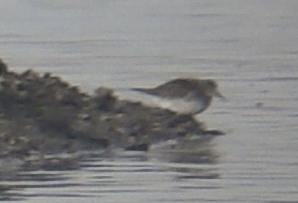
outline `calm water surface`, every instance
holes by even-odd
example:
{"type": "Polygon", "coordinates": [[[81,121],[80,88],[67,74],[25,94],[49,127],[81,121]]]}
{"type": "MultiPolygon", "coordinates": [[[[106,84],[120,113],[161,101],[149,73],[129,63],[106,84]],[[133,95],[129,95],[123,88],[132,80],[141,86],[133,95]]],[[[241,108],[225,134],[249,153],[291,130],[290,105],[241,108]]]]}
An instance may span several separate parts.
{"type": "Polygon", "coordinates": [[[298,46],[298,0],[254,0],[250,1],[192,0],[153,0],[149,1],[137,0],[122,1],[118,0],[36,0],[10,1],[0,0],[0,55],[16,72],[31,68],[42,72],[51,71],[90,92],[102,85],[118,88],[138,86],[146,87],[155,85],[174,77],[212,77],[218,80],[222,91],[230,101],[224,102],[215,100],[209,110],[199,116],[209,127],[224,130],[228,134],[214,140],[213,150],[219,154],[219,160],[217,164],[173,163],[158,156],[148,158],[146,154],[114,158],[97,158],[82,160],[80,170],[54,171],[33,171],[20,173],[18,180],[2,181],[0,185],[12,189],[0,193],[2,202],[173,202],[244,202],[289,203],[298,202],[298,161],[297,157],[298,145],[298,46]]]}

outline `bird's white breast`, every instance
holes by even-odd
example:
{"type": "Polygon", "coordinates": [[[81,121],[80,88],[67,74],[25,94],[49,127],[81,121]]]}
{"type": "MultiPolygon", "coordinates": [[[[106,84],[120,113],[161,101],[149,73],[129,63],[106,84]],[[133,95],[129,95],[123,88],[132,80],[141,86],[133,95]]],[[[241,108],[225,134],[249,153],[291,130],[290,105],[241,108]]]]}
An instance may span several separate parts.
{"type": "Polygon", "coordinates": [[[194,114],[201,111],[204,107],[203,103],[199,100],[187,100],[178,98],[176,99],[167,99],[157,98],[158,105],[163,108],[169,109],[179,113],[188,114],[194,114]]]}

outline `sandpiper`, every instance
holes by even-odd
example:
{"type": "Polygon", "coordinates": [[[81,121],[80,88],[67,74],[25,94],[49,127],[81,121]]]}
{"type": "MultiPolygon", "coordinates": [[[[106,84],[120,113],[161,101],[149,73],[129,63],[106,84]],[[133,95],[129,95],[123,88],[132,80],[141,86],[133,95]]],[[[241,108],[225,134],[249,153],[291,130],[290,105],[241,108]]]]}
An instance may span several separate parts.
{"type": "Polygon", "coordinates": [[[217,83],[211,79],[202,79],[182,78],[178,78],[169,81],[154,88],[132,88],[132,90],[137,91],[148,94],[153,96],[157,99],[159,104],[162,108],[166,108],[183,114],[189,114],[193,115],[198,114],[202,112],[208,108],[211,103],[213,96],[216,96],[225,99],[223,95],[219,92],[217,83]]]}

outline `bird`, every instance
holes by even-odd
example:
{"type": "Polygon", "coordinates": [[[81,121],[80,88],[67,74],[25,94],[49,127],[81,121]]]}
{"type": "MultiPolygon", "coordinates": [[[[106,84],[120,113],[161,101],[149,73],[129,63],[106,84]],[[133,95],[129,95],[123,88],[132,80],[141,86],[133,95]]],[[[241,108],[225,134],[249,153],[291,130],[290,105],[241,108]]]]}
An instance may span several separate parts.
{"type": "Polygon", "coordinates": [[[131,90],[151,95],[158,101],[160,107],[172,110],[181,114],[192,115],[201,113],[207,109],[210,105],[214,96],[219,97],[225,100],[225,97],[219,92],[217,83],[214,79],[183,78],[176,78],[162,84],[153,88],[131,88],[131,90]]]}

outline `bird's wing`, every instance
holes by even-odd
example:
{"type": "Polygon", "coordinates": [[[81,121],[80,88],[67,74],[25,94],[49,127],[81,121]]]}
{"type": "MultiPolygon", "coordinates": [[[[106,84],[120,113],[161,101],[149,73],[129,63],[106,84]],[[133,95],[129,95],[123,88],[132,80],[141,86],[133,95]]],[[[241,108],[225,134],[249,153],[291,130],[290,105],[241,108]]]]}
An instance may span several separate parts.
{"type": "Polygon", "coordinates": [[[141,92],[146,93],[152,95],[163,97],[171,98],[180,97],[184,97],[190,93],[188,92],[194,88],[192,81],[184,79],[175,79],[169,81],[154,88],[132,88],[132,90],[141,92]]]}

